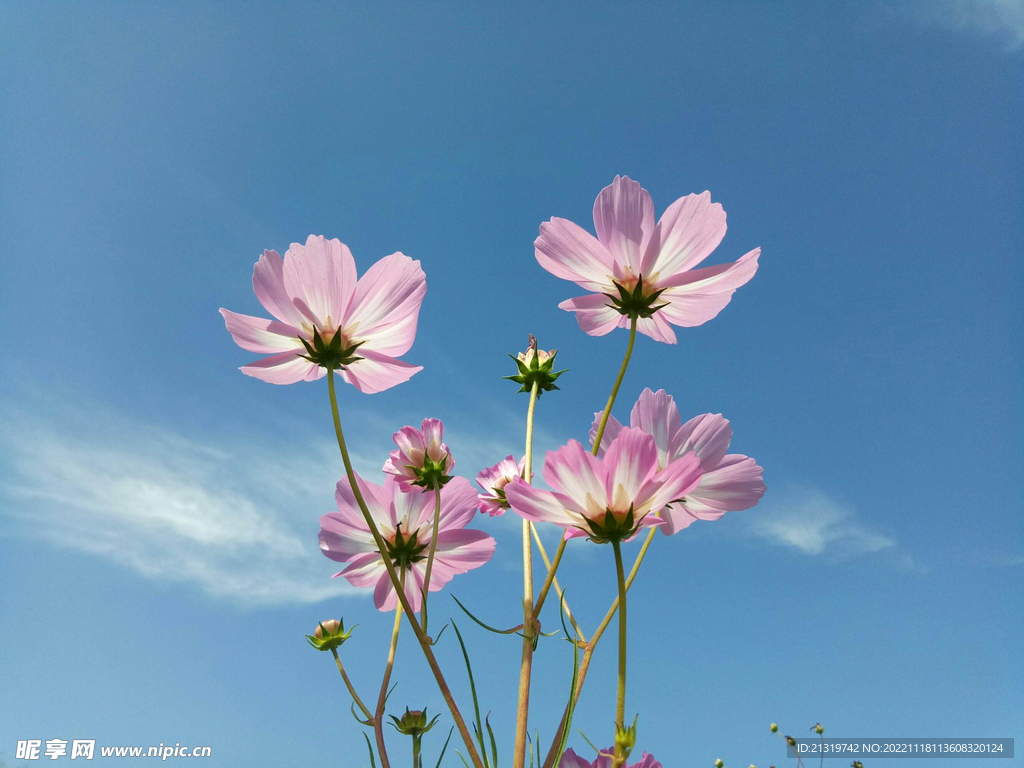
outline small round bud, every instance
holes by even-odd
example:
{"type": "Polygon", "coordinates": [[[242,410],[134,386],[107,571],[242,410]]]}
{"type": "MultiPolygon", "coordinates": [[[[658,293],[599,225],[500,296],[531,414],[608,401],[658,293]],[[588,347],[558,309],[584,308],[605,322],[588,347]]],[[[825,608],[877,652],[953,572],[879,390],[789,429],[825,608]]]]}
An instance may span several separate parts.
{"type": "Polygon", "coordinates": [[[814,727],[814,729],[815,733],[819,735],[823,734],[824,730],[824,728],[820,723],[816,723],[814,727]]]}
{"type": "Polygon", "coordinates": [[[407,707],[405,712],[400,719],[391,715],[392,724],[400,733],[411,736],[417,739],[432,728],[440,716],[436,716],[432,719],[428,721],[428,717],[425,709],[421,711],[417,710],[410,711],[407,707]]]}
{"type": "Polygon", "coordinates": [[[346,631],[342,620],[336,620],[332,619],[318,623],[313,635],[305,635],[311,646],[322,651],[332,651],[337,649],[349,638],[354,627],[346,631]]]}
{"type": "Polygon", "coordinates": [[[520,392],[530,392],[535,383],[538,389],[538,397],[545,392],[559,389],[555,382],[561,374],[568,370],[554,371],[553,367],[557,350],[546,351],[538,349],[535,337],[531,333],[527,350],[516,355],[508,355],[516,362],[517,371],[516,375],[503,377],[520,385],[520,392]]]}
{"type": "Polygon", "coordinates": [[[716,759],[714,763],[715,768],[724,768],[724,761],[721,759],[716,759]]]}
{"type": "Polygon", "coordinates": [[[772,733],[776,733],[778,731],[778,727],[777,723],[771,723],[770,726],[770,730],[772,733]]]}

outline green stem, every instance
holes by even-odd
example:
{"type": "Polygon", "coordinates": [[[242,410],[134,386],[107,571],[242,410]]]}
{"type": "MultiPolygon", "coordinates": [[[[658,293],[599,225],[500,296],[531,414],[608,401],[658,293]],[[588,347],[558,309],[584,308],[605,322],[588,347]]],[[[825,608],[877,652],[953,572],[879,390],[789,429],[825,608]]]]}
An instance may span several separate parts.
{"type": "MultiPolygon", "coordinates": [[[[619,621],[618,683],[616,705],[616,733],[622,732],[624,728],[627,658],[627,606],[626,601],[627,591],[620,540],[614,539],[612,543],[615,559],[618,589],[619,621]]],[[[620,768],[625,761],[626,755],[617,738],[613,764],[615,768],[620,768]]]]}
{"type": "Polygon", "coordinates": [[[435,556],[436,546],[439,530],[439,522],[441,502],[441,488],[437,484],[434,489],[435,493],[435,507],[434,511],[431,542],[425,571],[422,595],[421,622],[423,632],[427,634],[427,606],[432,568],[435,556]]]}
{"type": "MultiPolygon", "coordinates": [[[[374,717],[374,730],[381,762],[382,768],[390,768],[389,761],[387,756],[383,730],[386,699],[397,650],[397,643],[400,629],[403,609],[400,601],[395,609],[395,616],[385,671],[383,676],[374,717]]],[[[400,574],[400,583],[404,592],[405,577],[406,573],[403,567],[400,574]]]]}
{"type": "MultiPolygon", "coordinates": [[[[524,624],[515,736],[513,756],[513,768],[521,768],[525,767],[528,726],[528,716],[531,682],[534,641],[533,576],[532,548],[531,533],[532,525],[529,520],[522,519],[524,597],[523,602],[524,624]]],[[[539,384],[535,378],[531,388],[527,414],[524,468],[524,478],[527,483],[531,482],[534,421],[535,408],[539,393],[539,384]]]]}
{"type": "Polygon", "coordinates": [[[629,338],[625,355],[596,432],[592,449],[594,456],[598,455],[608,419],[631,358],[636,336],[637,317],[631,317],[629,338]]]}
{"type": "MultiPolygon", "coordinates": [[[[575,706],[578,701],[597,645],[616,613],[619,605],[619,598],[616,597],[591,639],[587,644],[580,665],[576,687],[571,705],[575,706]]],[[[638,572],[640,566],[654,538],[657,529],[652,527],[649,532],[634,563],[626,580],[625,587],[628,592],[638,572]]],[[[542,768],[552,768],[568,715],[569,705],[567,705],[544,762],[542,768]]]]}
{"type": "MultiPolygon", "coordinates": [[[[637,317],[631,317],[629,337],[624,357],[595,434],[592,450],[593,455],[598,455],[608,419],[629,364],[635,343],[637,322],[637,317]]],[[[543,586],[541,590],[534,609],[534,616],[539,615],[552,583],[566,545],[564,537],[560,542],[556,551],[543,586]]]]}
{"type": "Polygon", "coordinates": [[[346,686],[354,701],[363,713],[367,720],[372,720],[373,716],[356,692],[347,674],[336,648],[332,648],[331,650],[342,678],[346,686]]]}
{"type": "Polygon", "coordinates": [[[336,396],[333,370],[328,369],[327,374],[329,394],[336,436],[350,486],[361,512],[374,540],[403,609],[443,696],[466,748],[474,768],[484,768],[480,755],[430,646],[430,641],[419,625],[412,610],[398,574],[391,559],[388,555],[386,545],[359,489],[357,480],[345,442],[340,420],[336,396]]]}

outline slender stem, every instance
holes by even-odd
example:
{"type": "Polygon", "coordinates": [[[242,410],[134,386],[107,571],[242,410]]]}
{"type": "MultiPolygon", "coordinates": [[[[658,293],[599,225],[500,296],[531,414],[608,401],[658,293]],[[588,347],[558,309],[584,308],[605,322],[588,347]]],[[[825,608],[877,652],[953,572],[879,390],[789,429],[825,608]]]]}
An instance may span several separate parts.
{"type": "Polygon", "coordinates": [[[628,366],[632,353],[636,336],[637,317],[631,317],[629,338],[626,352],[619,371],[597,429],[594,440],[592,451],[595,456],[599,453],[600,446],[611,411],[628,366]]]}
{"type": "MultiPolygon", "coordinates": [[[[634,346],[636,335],[637,317],[631,318],[629,337],[624,357],[595,434],[592,450],[593,455],[598,455],[608,419],[629,364],[634,346]]],[[[534,609],[535,616],[539,614],[552,583],[567,542],[564,538],[559,544],[534,609]]]]}
{"type": "Polygon", "coordinates": [[[336,648],[332,648],[331,650],[342,678],[355,703],[363,713],[367,720],[372,720],[373,716],[356,692],[347,674],[336,648]]]}
{"type": "MultiPolygon", "coordinates": [[[[381,684],[374,717],[374,731],[381,760],[382,768],[390,768],[387,756],[383,730],[385,707],[388,689],[394,664],[403,611],[401,602],[399,602],[395,611],[395,616],[387,661],[381,684]]],[[[405,577],[406,573],[403,567],[400,574],[400,582],[404,591],[405,577]]]]}
{"type": "Polygon", "coordinates": [[[427,605],[432,568],[435,556],[437,539],[439,530],[439,522],[441,502],[441,489],[439,485],[435,485],[435,505],[432,530],[432,535],[424,578],[422,594],[421,623],[423,632],[427,633],[427,605]]]}
{"type": "MultiPolygon", "coordinates": [[[[619,598],[616,597],[585,649],[578,674],[576,688],[573,695],[572,703],[573,707],[579,699],[596,646],[615,615],[619,604],[619,598]]],[[[656,528],[651,528],[631,569],[625,583],[625,588],[628,592],[636,576],[640,566],[654,538],[656,528]]],[[[543,764],[543,768],[552,768],[568,715],[569,705],[567,705],[553,739],[543,764]]]]}
{"type": "MultiPolygon", "coordinates": [[[[624,726],[627,663],[627,594],[621,546],[619,539],[614,539],[612,543],[615,560],[618,590],[619,639],[618,670],[618,683],[616,705],[616,733],[622,732],[624,726]]],[[[616,738],[615,756],[613,762],[614,768],[620,768],[626,759],[626,753],[616,738]]]]}
{"type": "Polygon", "coordinates": [[[346,475],[357,503],[377,546],[390,579],[397,592],[398,598],[453,718],[474,768],[484,768],[480,755],[430,646],[430,641],[419,625],[403,588],[398,574],[391,559],[388,555],[386,545],[359,489],[357,479],[346,447],[338,410],[335,388],[333,370],[328,369],[328,386],[335,430],[340,451],[346,471],[346,475]]]}
{"type": "MultiPolygon", "coordinates": [[[[565,613],[573,627],[581,643],[586,643],[586,636],[576,621],[564,596],[564,592],[559,583],[557,577],[553,577],[552,583],[561,603],[565,610],[565,613]]],[[[535,542],[543,560],[546,568],[550,569],[551,563],[539,534],[535,525],[530,527],[535,542]]]]}
{"type": "MultiPolygon", "coordinates": [[[[532,525],[529,520],[522,519],[523,570],[523,597],[524,623],[515,736],[513,756],[513,768],[524,768],[526,757],[526,747],[528,728],[528,717],[535,632],[533,597],[533,569],[531,531],[532,525]]],[[[539,385],[536,379],[532,383],[527,413],[524,470],[524,481],[530,484],[532,476],[532,463],[534,418],[535,408],[539,393],[539,385]]]]}

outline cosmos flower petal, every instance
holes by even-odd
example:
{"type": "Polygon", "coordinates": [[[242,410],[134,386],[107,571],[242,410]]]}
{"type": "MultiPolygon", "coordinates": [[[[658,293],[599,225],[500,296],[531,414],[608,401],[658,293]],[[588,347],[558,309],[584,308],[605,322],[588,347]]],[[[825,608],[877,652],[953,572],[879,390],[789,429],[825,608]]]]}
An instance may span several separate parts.
{"type": "Polygon", "coordinates": [[[728,454],[711,471],[705,471],[698,487],[688,494],[682,506],[694,517],[704,520],[718,519],[728,511],[737,511],[752,508],[762,497],[766,488],[762,478],[763,470],[753,458],[737,454],[728,454]]]}
{"type": "Polygon", "coordinates": [[[226,327],[236,344],[247,351],[265,354],[274,354],[289,350],[294,351],[302,351],[298,338],[300,333],[293,326],[277,321],[235,313],[221,307],[220,312],[224,319],[226,327]]]}
{"type": "Polygon", "coordinates": [[[517,479],[506,486],[506,497],[513,511],[526,519],[537,522],[549,522],[564,527],[574,526],[581,521],[579,517],[570,513],[557,495],[549,491],[536,488],[523,480],[517,479]]]}
{"type": "Polygon", "coordinates": [[[634,275],[639,274],[641,258],[654,227],[654,206],[650,194],[636,182],[627,177],[616,176],[612,184],[602,190],[595,201],[593,213],[594,222],[599,241],[606,247],[613,257],[618,276],[630,273],[634,275]]]}
{"type": "Polygon", "coordinates": [[[674,456],[678,457],[690,451],[695,452],[703,467],[713,469],[727,453],[732,437],[732,429],[729,421],[720,414],[700,414],[686,422],[673,436],[671,449],[674,456]]]}
{"type": "Polygon", "coordinates": [[[371,394],[383,391],[407,381],[424,367],[411,364],[373,351],[360,349],[359,356],[364,358],[353,363],[339,373],[342,379],[355,386],[360,392],[371,394]]]}
{"type": "MultiPolygon", "coordinates": [[[[375,586],[379,581],[382,575],[387,578],[386,570],[383,562],[377,553],[366,553],[350,558],[348,567],[336,575],[343,577],[352,585],[358,587],[368,587],[375,586]]],[[[333,559],[339,559],[325,549],[325,554],[333,559]]]]}
{"type": "Polygon", "coordinates": [[[293,303],[303,306],[324,324],[329,317],[336,328],[340,324],[356,283],[356,269],[353,257],[348,248],[337,239],[328,240],[323,236],[310,235],[304,245],[293,242],[285,256],[283,270],[284,286],[293,303]]]}
{"type": "MultiPolygon", "coordinates": [[[[637,331],[657,341],[669,344],[677,344],[677,338],[666,316],[660,310],[651,317],[637,319],[637,331]]],[[[629,319],[621,315],[622,319],[618,325],[625,327],[629,327],[629,319]]]]}
{"type": "Polygon", "coordinates": [[[301,326],[305,319],[293,303],[285,288],[283,274],[283,262],[281,257],[275,250],[266,250],[254,266],[253,277],[253,286],[256,297],[268,312],[280,321],[296,327],[301,326]]]}
{"type": "Polygon", "coordinates": [[[711,202],[710,192],[706,191],[700,194],[693,194],[682,197],[671,204],[662,215],[648,245],[645,255],[645,274],[658,275],[659,279],[691,269],[708,257],[721,242],[726,232],[726,213],[720,204],[711,202]]]}
{"type": "Polygon", "coordinates": [[[659,463],[663,468],[669,463],[672,438],[678,434],[682,423],[680,414],[672,396],[667,394],[663,389],[653,393],[649,388],[645,388],[632,410],[630,424],[653,436],[658,451],[659,463]]]}
{"type": "Polygon", "coordinates": [[[436,560],[444,563],[457,575],[482,566],[490,560],[495,550],[496,544],[495,540],[483,531],[472,529],[447,530],[438,534],[436,560]]]}
{"type": "MultiPolygon", "coordinates": [[[[614,504],[618,494],[624,493],[627,500],[625,508],[632,502],[644,501],[639,492],[657,469],[657,451],[653,437],[639,429],[630,427],[622,429],[610,445],[604,457],[604,465],[607,471],[606,484],[607,498],[614,504]]],[[[620,508],[622,504],[615,504],[616,508],[620,508]]]]}
{"type": "Polygon", "coordinates": [[[575,313],[577,321],[581,329],[590,336],[601,336],[610,333],[614,328],[618,327],[623,316],[611,306],[609,298],[602,294],[592,294],[566,300],[557,305],[561,309],[575,313]]]}
{"type": "Polygon", "coordinates": [[[375,351],[390,356],[398,356],[408,351],[415,336],[419,311],[426,292],[426,278],[419,261],[414,260],[399,251],[377,261],[359,280],[343,325],[354,339],[364,341],[362,349],[375,351]]]}
{"type": "Polygon", "coordinates": [[[593,504],[603,509],[608,505],[605,486],[606,471],[602,462],[583,447],[578,441],[570,440],[567,444],[554,451],[547,452],[542,474],[551,487],[570,498],[580,509],[586,509],[593,504]]]}
{"type": "Polygon", "coordinates": [[[300,349],[294,351],[282,352],[256,361],[240,368],[243,373],[267,382],[281,385],[294,383],[304,380],[311,372],[315,372],[317,368],[314,364],[299,356],[300,349]]]}
{"type": "Polygon", "coordinates": [[[553,218],[540,225],[540,235],[535,241],[535,257],[544,269],[557,277],[574,282],[587,290],[602,292],[613,289],[610,277],[614,271],[614,260],[608,249],[591,234],[573,222],[560,218],[553,218]]]}
{"type": "Polygon", "coordinates": [[[651,504],[651,512],[661,511],[665,506],[689,493],[697,487],[700,482],[702,474],[700,462],[696,455],[692,452],[674,460],[663,470],[657,474],[656,479],[660,484],[654,495],[651,504]]]}
{"type": "Polygon", "coordinates": [[[659,298],[668,305],[659,311],[671,323],[685,327],[698,326],[715,317],[730,301],[735,290],[750,280],[757,271],[760,248],[746,254],[738,261],[730,264],[704,268],[680,276],[678,287],[669,288],[659,298]],[[694,280],[687,280],[693,274],[694,280]]]}
{"type": "MultiPolygon", "coordinates": [[[[598,458],[603,457],[606,449],[618,435],[624,427],[613,415],[609,414],[602,437],[602,442],[597,454],[598,458]]],[[[589,433],[590,444],[593,445],[600,422],[603,415],[603,411],[599,411],[594,413],[594,420],[589,433]]]]}

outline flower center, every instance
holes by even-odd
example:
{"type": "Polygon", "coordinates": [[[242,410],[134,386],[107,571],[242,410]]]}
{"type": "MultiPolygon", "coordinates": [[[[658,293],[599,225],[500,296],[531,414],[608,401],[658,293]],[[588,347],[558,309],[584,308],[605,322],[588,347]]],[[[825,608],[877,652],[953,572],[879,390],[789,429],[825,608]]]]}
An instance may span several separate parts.
{"type": "Polygon", "coordinates": [[[622,278],[612,281],[618,295],[605,294],[611,301],[610,307],[622,314],[632,318],[649,318],[667,303],[656,304],[657,300],[665,289],[651,290],[650,286],[646,286],[642,275],[634,277],[630,274],[622,278]]]}
{"type": "Polygon", "coordinates": [[[404,519],[392,536],[385,540],[389,557],[391,558],[395,566],[401,568],[408,568],[414,563],[422,560],[427,556],[422,552],[426,549],[427,543],[419,543],[419,529],[407,534],[403,530],[407,523],[404,519]]]}

